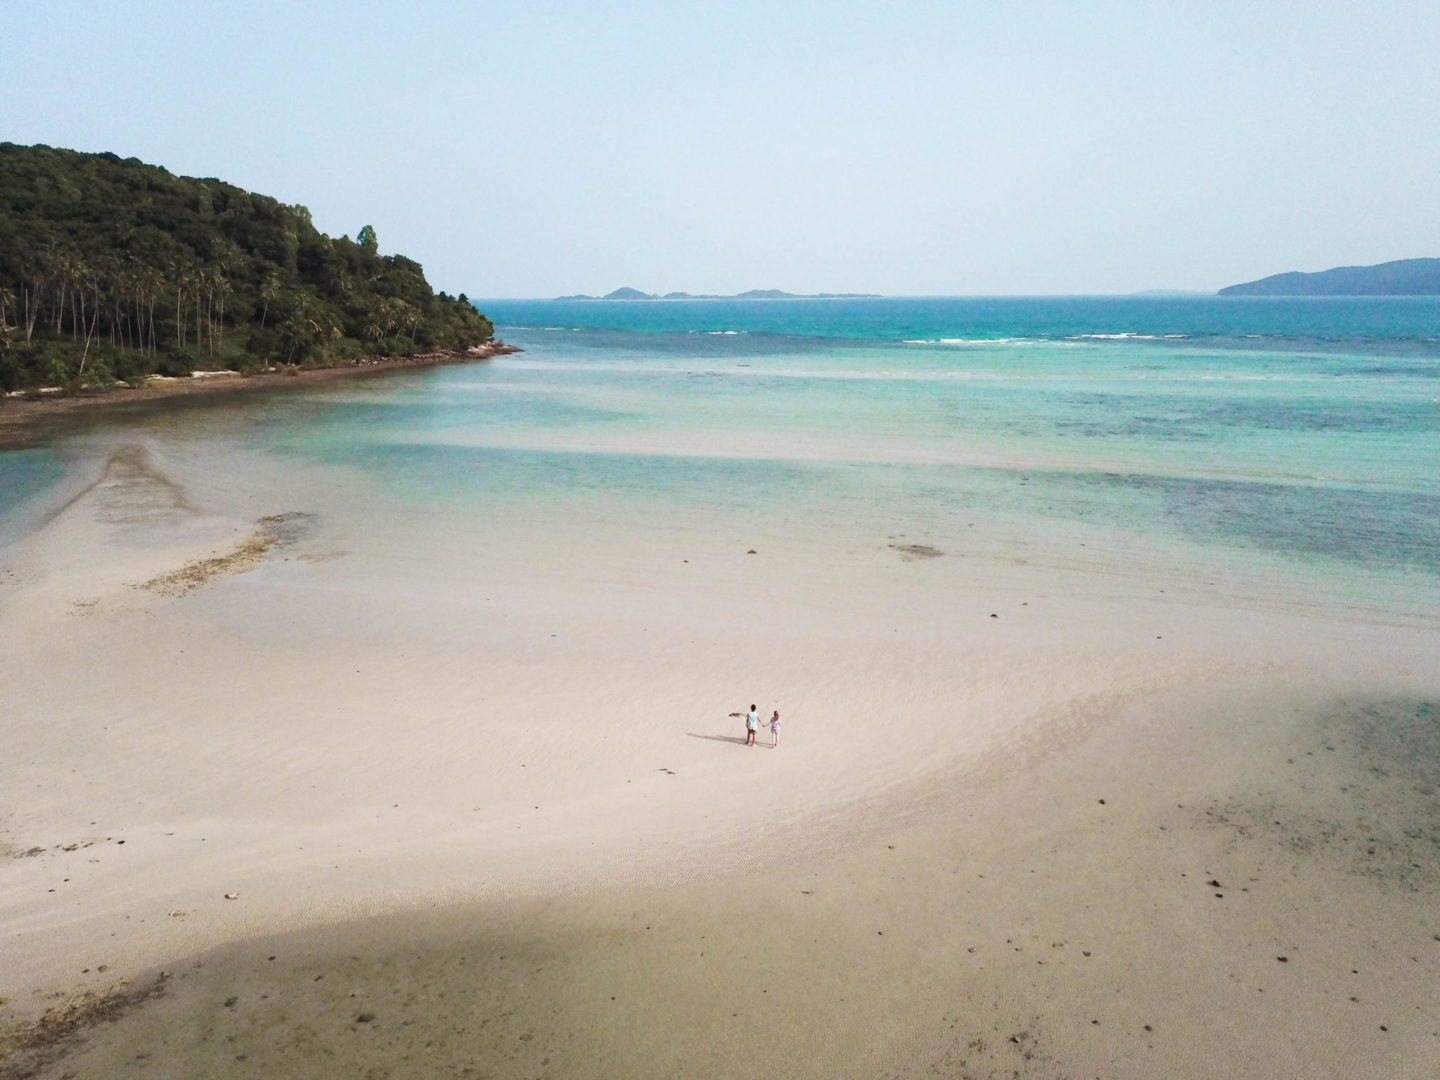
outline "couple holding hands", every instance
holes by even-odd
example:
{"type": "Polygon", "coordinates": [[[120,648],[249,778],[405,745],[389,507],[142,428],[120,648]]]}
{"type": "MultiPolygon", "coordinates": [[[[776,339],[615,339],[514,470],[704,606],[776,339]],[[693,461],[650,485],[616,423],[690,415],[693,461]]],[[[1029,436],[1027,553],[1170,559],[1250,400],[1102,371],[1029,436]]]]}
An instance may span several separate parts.
{"type": "MultiPolygon", "coordinates": [[[[746,745],[751,746],[757,745],[756,738],[761,723],[759,715],[754,704],[752,704],[746,717],[746,745]]],[[[775,710],[769,721],[769,728],[771,735],[771,748],[777,748],[779,743],[780,717],[779,710],[775,710]]]]}

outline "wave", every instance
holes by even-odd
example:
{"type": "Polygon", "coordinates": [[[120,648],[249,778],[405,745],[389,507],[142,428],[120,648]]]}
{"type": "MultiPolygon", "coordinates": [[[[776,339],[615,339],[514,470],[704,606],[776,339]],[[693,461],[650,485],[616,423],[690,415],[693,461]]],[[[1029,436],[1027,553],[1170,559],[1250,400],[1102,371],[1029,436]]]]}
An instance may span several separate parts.
{"type": "Polygon", "coordinates": [[[900,339],[902,344],[915,345],[970,346],[1040,344],[1060,342],[1072,342],[1086,340],[1121,340],[1148,341],[1189,339],[1187,334],[1146,334],[1130,331],[1114,333],[1082,333],[1063,335],[1039,335],[965,338],[957,337],[915,338],[900,339]]]}
{"type": "Polygon", "coordinates": [[[1004,345],[1040,343],[1047,339],[1035,337],[1000,337],[998,338],[943,338],[901,339],[901,344],[914,345],[972,346],[995,345],[1004,345]]]}

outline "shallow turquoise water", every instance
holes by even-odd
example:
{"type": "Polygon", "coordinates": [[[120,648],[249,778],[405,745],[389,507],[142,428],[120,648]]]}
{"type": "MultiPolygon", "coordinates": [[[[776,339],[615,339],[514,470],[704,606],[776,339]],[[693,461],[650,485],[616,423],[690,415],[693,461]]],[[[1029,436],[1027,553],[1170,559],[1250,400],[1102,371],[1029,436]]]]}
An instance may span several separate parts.
{"type": "Polygon", "coordinates": [[[12,449],[0,454],[0,546],[17,539],[31,519],[23,512],[43,506],[46,496],[65,477],[65,465],[50,448],[42,446],[12,449]]]}
{"type": "MultiPolygon", "coordinates": [[[[482,304],[503,337],[526,351],[485,364],[446,368],[233,404],[209,403],[182,425],[152,418],[149,428],[227,453],[259,454],[292,467],[358,469],[398,504],[445,510],[446,525],[542,503],[615,523],[655,516],[745,517],[839,538],[907,537],[943,545],[976,528],[1014,537],[1144,540],[1236,566],[1261,555],[1334,580],[1375,571],[1401,571],[1410,587],[1433,588],[1440,563],[1440,306],[1435,298],[1281,301],[1079,299],[584,303],[506,301],[482,304]]],[[[0,530],[56,481],[56,461],[35,450],[0,454],[0,530]]]]}

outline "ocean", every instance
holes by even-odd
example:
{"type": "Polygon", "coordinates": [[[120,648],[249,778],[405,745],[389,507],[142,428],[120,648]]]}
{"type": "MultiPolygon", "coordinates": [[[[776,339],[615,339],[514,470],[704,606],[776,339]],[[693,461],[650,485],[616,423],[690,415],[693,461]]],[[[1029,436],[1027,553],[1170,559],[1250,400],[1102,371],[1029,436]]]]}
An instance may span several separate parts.
{"type": "Polygon", "coordinates": [[[1222,576],[1238,589],[1401,614],[1431,612],[1440,591],[1440,300],[1433,298],[1276,299],[1135,297],[612,302],[478,301],[501,337],[524,351],[480,364],[399,373],[231,401],[175,402],[137,416],[98,419],[83,432],[0,455],[0,544],[26,534],[82,483],[116,440],[138,438],[200,499],[220,510],[275,511],[277,490],[362,535],[376,521],[374,541],[416,551],[498,528],[558,532],[729,534],[840,552],[885,546],[1121,572],[1144,566],[1200,585],[1222,576]]]}

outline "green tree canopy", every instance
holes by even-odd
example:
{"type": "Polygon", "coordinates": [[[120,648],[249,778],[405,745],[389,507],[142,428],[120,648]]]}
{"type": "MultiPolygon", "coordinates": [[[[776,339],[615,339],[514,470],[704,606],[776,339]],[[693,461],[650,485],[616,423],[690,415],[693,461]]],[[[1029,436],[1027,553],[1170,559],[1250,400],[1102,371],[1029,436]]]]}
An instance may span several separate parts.
{"type": "Polygon", "coordinates": [[[316,231],[307,208],[241,189],[217,179],[180,177],[132,158],[0,142],[0,389],[56,384],[74,387],[205,368],[252,370],[278,363],[323,366],[353,362],[367,355],[462,349],[492,340],[493,326],[470,303],[433,292],[418,263],[401,255],[380,256],[374,227],[365,225],[355,242],[316,231]]]}

